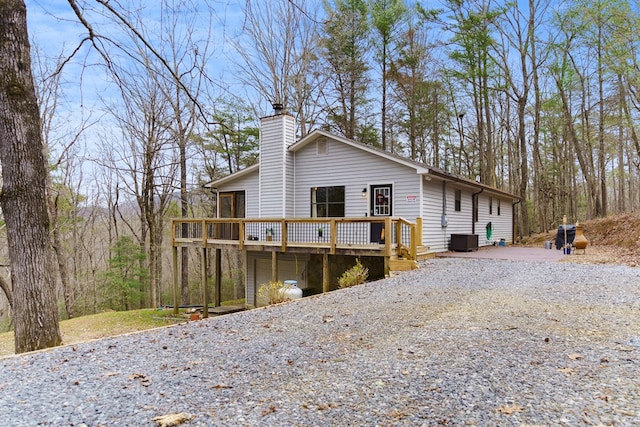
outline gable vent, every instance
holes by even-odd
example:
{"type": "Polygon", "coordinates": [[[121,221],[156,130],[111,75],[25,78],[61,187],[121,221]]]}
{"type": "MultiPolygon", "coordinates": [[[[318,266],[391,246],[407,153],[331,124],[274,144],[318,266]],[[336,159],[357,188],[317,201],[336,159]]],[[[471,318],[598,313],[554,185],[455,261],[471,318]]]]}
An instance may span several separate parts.
{"type": "Polygon", "coordinates": [[[326,155],[328,150],[326,138],[322,138],[316,141],[316,147],[317,155],[326,155]]]}

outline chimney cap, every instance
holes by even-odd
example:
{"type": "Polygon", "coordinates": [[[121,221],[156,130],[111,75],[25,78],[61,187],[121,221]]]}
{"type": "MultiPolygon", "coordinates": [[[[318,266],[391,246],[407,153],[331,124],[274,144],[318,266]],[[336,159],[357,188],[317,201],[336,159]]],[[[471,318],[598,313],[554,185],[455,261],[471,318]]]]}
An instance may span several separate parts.
{"type": "Polygon", "coordinates": [[[274,110],[274,114],[276,115],[280,115],[284,113],[283,112],[284,108],[282,103],[273,103],[272,105],[274,110]]]}

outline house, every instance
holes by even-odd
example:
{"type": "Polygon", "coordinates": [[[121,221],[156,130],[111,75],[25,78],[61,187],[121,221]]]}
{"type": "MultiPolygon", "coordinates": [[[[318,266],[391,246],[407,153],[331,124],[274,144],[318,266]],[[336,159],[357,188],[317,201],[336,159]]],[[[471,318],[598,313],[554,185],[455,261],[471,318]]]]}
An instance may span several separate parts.
{"type": "Polygon", "coordinates": [[[516,195],[317,129],[298,141],[295,134],[296,122],[292,116],[277,111],[274,115],[261,118],[259,163],[206,185],[218,195],[218,219],[192,220],[193,236],[184,234],[184,220],[174,226],[174,247],[189,244],[191,236],[199,244],[206,241],[205,247],[237,246],[245,255],[246,303],[255,307],[257,286],[272,280],[296,280],[303,290],[328,291],[336,277],[353,263],[353,257],[366,258],[375,275],[385,275],[389,270],[412,268],[420,255],[456,249],[468,250],[502,241],[513,241],[513,206],[520,200],[516,195]]]}

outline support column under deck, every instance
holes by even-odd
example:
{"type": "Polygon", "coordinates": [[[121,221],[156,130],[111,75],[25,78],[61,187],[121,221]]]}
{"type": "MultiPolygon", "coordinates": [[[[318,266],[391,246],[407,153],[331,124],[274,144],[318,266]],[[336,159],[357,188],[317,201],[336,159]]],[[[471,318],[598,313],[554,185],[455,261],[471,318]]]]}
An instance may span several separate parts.
{"type": "Polygon", "coordinates": [[[208,275],[208,249],[204,246],[201,250],[201,283],[203,295],[203,318],[209,318],[209,289],[207,281],[208,275]]]}
{"type": "Polygon", "coordinates": [[[173,314],[178,316],[179,310],[179,305],[178,288],[179,284],[178,275],[178,248],[174,245],[172,249],[173,273],[173,314]]]}
{"type": "Polygon", "coordinates": [[[278,273],[277,252],[273,250],[272,254],[272,258],[271,263],[272,263],[271,268],[272,272],[271,277],[271,281],[275,283],[276,282],[277,282],[278,273]]]}
{"type": "Polygon", "coordinates": [[[221,249],[217,248],[215,249],[216,277],[216,284],[215,301],[214,306],[218,308],[221,304],[221,285],[222,281],[221,276],[222,275],[221,268],[221,249]]]}
{"type": "Polygon", "coordinates": [[[323,253],[323,259],[322,282],[322,291],[325,292],[329,292],[330,290],[330,272],[329,259],[329,255],[325,253],[324,255],[323,253]]]}

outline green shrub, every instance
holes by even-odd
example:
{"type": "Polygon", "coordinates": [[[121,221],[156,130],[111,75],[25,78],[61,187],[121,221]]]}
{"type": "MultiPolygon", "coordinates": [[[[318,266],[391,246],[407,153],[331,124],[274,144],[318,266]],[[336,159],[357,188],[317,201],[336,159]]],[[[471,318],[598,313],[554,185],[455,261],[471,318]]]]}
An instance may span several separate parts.
{"type": "Polygon", "coordinates": [[[364,267],[358,259],[356,259],[356,265],[344,272],[338,280],[339,288],[345,288],[361,284],[365,282],[368,276],[368,268],[364,267]]]}

